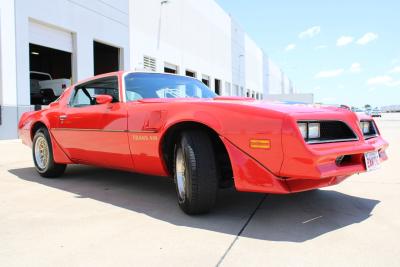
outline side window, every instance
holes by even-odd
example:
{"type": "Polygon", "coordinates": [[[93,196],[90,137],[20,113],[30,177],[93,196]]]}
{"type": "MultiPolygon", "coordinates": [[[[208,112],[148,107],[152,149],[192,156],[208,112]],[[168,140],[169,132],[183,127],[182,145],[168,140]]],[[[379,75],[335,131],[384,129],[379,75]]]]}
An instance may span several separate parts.
{"type": "Polygon", "coordinates": [[[87,89],[80,87],[78,88],[76,88],[71,99],[70,106],[73,107],[81,107],[90,105],[94,105],[93,100],[94,102],[93,96],[94,98],[94,95],[89,93],[87,89]]]}
{"type": "Polygon", "coordinates": [[[113,99],[112,103],[119,102],[120,99],[119,94],[118,79],[116,76],[108,77],[92,81],[76,86],[70,100],[70,107],[81,107],[93,105],[96,105],[95,96],[98,95],[110,95],[113,99]]]}

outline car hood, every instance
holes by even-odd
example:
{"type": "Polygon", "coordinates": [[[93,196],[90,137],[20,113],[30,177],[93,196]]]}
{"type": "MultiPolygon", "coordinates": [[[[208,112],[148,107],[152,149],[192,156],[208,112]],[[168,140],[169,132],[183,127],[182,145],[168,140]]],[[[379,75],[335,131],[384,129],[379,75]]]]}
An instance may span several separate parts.
{"type": "Polygon", "coordinates": [[[251,99],[245,98],[230,99],[228,98],[216,98],[212,100],[217,103],[228,103],[233,105],[237,105],[251,107],[273,111],[288,114],[316,113],[344,113],[342,112],[348,113],[349,111],[345,109],[337,107],[316,105],[317,104],[286,104],[281,102],[271,101],[259,101],[251,99]]]}
{"type": "Polygon", "coordinates": [[[185,98],[165,98],[145,99],[139,100],[139,102],[146,103],[194,103],[216,105],[222,105],[231,107],[254,108],[264,110],[273,111],[286,114],[316,113],[344,113],[351,112],[343,108],[320,106],[322,105],[302,104],[285,104],[280,102],[266,101],[258,101],[251,98],[229,97],[218,97],[211,99],[185,98]]]}

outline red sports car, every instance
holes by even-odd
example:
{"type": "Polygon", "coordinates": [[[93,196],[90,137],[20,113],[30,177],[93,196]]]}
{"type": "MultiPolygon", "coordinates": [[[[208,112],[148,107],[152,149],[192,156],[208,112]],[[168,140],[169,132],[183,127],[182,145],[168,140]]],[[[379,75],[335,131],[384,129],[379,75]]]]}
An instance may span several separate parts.
{"type": "Polygon", "coordinates": [[[94,77],[69,88],[45,110],[25,113],[19,123],[19,133],[24,143],[32,147],[34,165],[41,176],[50,178],[62,175],[68,164],[85,164],[118,169],[151,175],[174,177],[178,202],[183,211],[189,214],[208,212],[214,205],[218,189],[234,185],[238,191],[245,191],[283,194],[310,190],[339,183],[353,174],[375,169],[387,158],[385,150],[389,144],[381,137],[373,118],[367,117],[360,118],[351,111],[333,107],[313,107],[277,104],[257,101],[247,98],[219,97],[201,82],[193,78],[167,74],[132,72],[117,72],[94,77]]]}

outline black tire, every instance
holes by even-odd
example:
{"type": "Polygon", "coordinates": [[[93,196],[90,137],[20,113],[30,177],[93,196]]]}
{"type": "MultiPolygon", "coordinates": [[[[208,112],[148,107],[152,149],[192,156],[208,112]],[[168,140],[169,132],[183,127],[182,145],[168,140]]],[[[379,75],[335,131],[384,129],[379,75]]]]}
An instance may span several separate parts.
{"type": "Polygon", "coordinates": [[[36,132],[33,140],[32,149],[32,154],[35,167],[37,171],[42,177],[49,178],[55,178],[60,176],[64,173],[66,168],[66,164],[59,164],[55,162],[54,161],[52,146],[50,136],[46,128],[42,128],[37,131],[36,132]],[[42,141],[46,143],[48,147],[48,158],[47,162],[48,163],[43,166],[40,165],[42,164],[38,164],[35,154],[35,150],[36,144],[38,140],[42,141]]]}
{"type": "Polygon", "coordinates": [[[197,214],[208,213],[214,206],[216,199],[218,187],[218,175],[213,147],[209,135],[205,132],[193,130],[184,132],[175,147],[174,156],[174,178],[179,206],[186,214],[197,214]],[[179,188],[178,181],[179,173],[184,173],[185,177],[185,181],[181,187],[184,188],[184,192],[180,191],[179,188]],[[184,171],[179,172],[177,166],[179,167],[180,158],[184,165],[184,171]]]}

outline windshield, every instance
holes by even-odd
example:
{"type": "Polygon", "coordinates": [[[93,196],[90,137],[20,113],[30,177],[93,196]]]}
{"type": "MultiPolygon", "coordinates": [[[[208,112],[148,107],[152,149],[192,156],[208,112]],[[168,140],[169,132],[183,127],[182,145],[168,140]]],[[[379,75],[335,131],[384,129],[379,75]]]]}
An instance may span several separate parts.
{"type": "Polygon", "coordinates": [[[125,76],[125,83],[126,97],[127,101],[132,101],[150,98],[215,98],[217,95],[201,82],[195,79],[186,77],[166,74],[146,73],[131,73],[125,76]]]}

